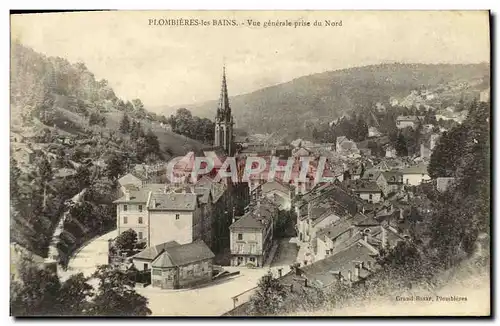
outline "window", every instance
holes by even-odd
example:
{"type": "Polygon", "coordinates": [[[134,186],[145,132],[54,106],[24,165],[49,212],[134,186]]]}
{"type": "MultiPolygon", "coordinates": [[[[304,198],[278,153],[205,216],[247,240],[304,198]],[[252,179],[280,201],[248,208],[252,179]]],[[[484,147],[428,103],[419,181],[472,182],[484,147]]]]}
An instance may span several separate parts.
{"type": "Polygon", "coordinates": [[[138,232],[138,240],[142,240],[143,238],[143,232],[138,232]]]}
{"type": "Polygon", "coordinates": [[[238,240],[243,240],[243,234],[239,233],[241,234],[238,234],[238,240]]]}
{"type": "Polygon", "coordinates": [[[148,264],[146,263],[143,264],[143,269],[146,270],[148,269],[148,264]]]}
{"type": "Polygon", "coordinates": [[[172,275],[169,274],[167,277],[167,280],[171,281],[172,279],[172,275]]]}
{"type": "Polygon", "coordinates": [[[255,257],[250,257],[250,262],[255,262],[255,257]]]}
{"type": "Polygon", "coordinates": [[[123,210],[125,211],[129,210],[128,209],[127,205],[123,205],[123,210]]]}
{"type": "Polygon", "coordinates": [[[123,223],[126,224],[128,223],[128,218],[129,217],[125,216],[123,218],[123,223]]]}
{"type": "Polygon", "coordinates": [[[179,220],[180,218],[180,214],[176,214],[175,217],[176,220],[179,220]]]}
{"type": "Polygon", "coordinates": [[[138,219],[138,223],[141,224],[143,224],[143,218],[141,215],[138,219]]]}
{"type": "Polygon", "coordinates": [[[141,212],[143,211],[143,206],[142,205],[138,205],[138,209],[140,213],[141,212]]]}
{"type": "Polygon", "coordinates": [[[373,195],[371,194],[369,194],[369,198],[370,200],[373,199],[373,195]]]}

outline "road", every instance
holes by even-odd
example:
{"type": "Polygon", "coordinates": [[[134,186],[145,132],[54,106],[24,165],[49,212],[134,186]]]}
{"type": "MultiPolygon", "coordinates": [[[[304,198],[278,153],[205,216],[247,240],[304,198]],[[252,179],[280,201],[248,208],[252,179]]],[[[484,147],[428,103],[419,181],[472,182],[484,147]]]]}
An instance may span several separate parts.
{"type": "MultiPolygon", "coordinates": [[[[245,267],[223,267],[228,271],[240,271],[240,275],[220,280],[194,289],[164,290],[149,286],[145,288],[137,286],[136,291],[147,298],[153,316],[219,316],[233,308],[233,302],[232,297],[237,295],[256,286],[260,278],[268,272],[269,268],[259,268],[249,269],[245,267]]],[[[107,264],[108,239],[116,237],[116,229],[92,241],[78,252],[69,263],[68,271],[61,273],[61,278],[65,279],[75,273],[82,272],[87,276],[91,275],[99,264],[107,264]]],[[[281,239],[276,254],[276,258],[271,265],[274,276],[278,274],[277,269],[282,268],[284,273],[288,272],[290,264],[295,261],[297,249],[290,239],[281,239]]]]}
{"type": "Polygon", "coordinates": [[[95,271],[97,266],[108,263],[108,239],[115,238],[117,235],[117,230],[114,230],[94,239],[85,246],[79,250],[69,262],[67,271],[62,271],[59,273],[62,280],[67,279],[70,275],[83,272],[85,276],[90,276],[95,271]]]}

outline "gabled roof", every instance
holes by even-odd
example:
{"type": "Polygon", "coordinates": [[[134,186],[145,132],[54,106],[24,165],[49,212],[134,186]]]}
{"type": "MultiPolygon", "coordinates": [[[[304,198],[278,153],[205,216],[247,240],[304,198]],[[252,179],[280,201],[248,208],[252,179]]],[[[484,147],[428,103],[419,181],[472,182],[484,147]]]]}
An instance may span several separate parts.
{"type": "Polygon", "coordinates": [[[375,182],[370,180],[366,181],[365,180],[361,180],[361,182],[356,182],[353,188],[355,192],[360,193],[376,193],[381,192],[380,188],[379,187],[375,182]]]}
{"type": "Polygon", "coordinates": [[[350,221],[353,225],[358,226],[376,226],[381,224],[372,216],[367,216],[363,214],[359,213],[357,213],[350,221]]]}
{"type": "Polygon", "coordinates": [[[324,237],[332,239],[334,239],[348,231],[352,228],[352,225],[349,221],[345,220],[341,220],[327,227],[320,230],[317,234],[318,237],[324,237]]]}
{"type": "Polygon", "coordinates": [[[158,210],[181,211],[194,211],[196,208],[198,202],[196,193],[152,193],[151,198],[148,204],[148,210],[158,210]]]}
{"type": "Polygon", "coordinates": [[[419,165],[415,166],[402,169],[401,172],[404,174],[427,174],[427,166],[423,165],[419,165]]]}
{"type": "Polygon", "coordinates": [[[385,171],[381,173],[386,181],[390,184],[395,184],[404,182],[403,181],[403,174],[399,171],[385,171]]]}
{"type": "Polygon", "coordinates": [[[261,204],[254,204],[248,207],[248,211],[241,217],[232,224],[231,223],[230,229],[240,228],[255,229],[262,229],[266,228],[269,224],[273,222],[273,218],[277,208],[271,201],[264,197],[260,199],[261,204]]]}
{"type": "Polygon", "coordinates": [[[127,174],[118,179],[118,183],[123,186],[123,185],[128,184],[138,183],[142,183],[143,179],[142,179],[135,175],[131,173],[127,173],[127,174]]]}
{"type": "Polygon", "coordinates": [[[141,189],[142,190],[138,190],[134,191],[134,190],[129,191],[130,195],[129,200],[127,200],[127,196],[125,195],[124,195],[112,203],[140,203],[138,204],[144,203],[144,205],[147,201],[149,192],[147,190],[141,189]]]}
{"type": "MultiPolygon", "coordinates": [[[[345,279],[347,276],[349,271],[353,272],[356,263],[367,262],[371,262],[373,266],[376,262],[374,253],[360,241],[358,241],[346,249],[324,259],[318,261],[310,265],[305,266],[301,268],[307,278],[317,281],[324,286],[327,286],[335,282],[339,279],[338,275],[339,271],[345,279]]],[[[360,277],[365,277],[371,273],[366,270],[361,268],[360,277]]]]}
{"type": "Polygon", "coordinates": [[[399,116],[395,119],[398,121],[411,121],[415,122],[419,120],[420,119],[416,116],[399,116]]]}
{"type": "Polygon", "coordinates": [[[175,241],[171,241],[164,243],[154,246],[147,248],[139,253],[131,257],[133,258],[145,260],[153,260],[164,250],[171,247],[178,246],[180,244],[175,241]]]}
{"type": "Polygon", "coordinates": [[[152,262],[152,267],[157,268],[165,268],[181,266],[204,260],[214,258],[215,256],[208,246],[201,240],[197,240],[197,241],[187,244],[169,247],[164,249],[162,253],[152,262]]]}

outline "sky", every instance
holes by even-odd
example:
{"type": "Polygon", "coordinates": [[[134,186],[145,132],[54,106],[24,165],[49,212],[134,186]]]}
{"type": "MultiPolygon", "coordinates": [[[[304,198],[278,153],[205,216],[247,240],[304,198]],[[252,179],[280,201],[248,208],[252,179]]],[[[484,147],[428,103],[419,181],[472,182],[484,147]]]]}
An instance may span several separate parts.
{"type": "Polygon", "coordinates": [[[187,12],[173,11],[117,11],[111,12],[59,13],[11,16],[11,37],[45,55],[63,57],[72,62],[83,62],[98,79],[106,78],[119,97],[126,99],[140,98],[148,109],[158,111],[160,106],[177,107],[181,105],[216,99],[219,95],[223,62],[226,66],[228,89],[231,96],[242,94],[314,73],[372,64],[395,62],[408,63],[470,63],[489,62],[489,18],[487,12],[443,11],[357,11],[290,11],[274,12],[228,11],[224,12],[208,11],[187,12]],[[265,21],[288,20],[292,22],[323,22],[327,20],[342,22],[342,26],[276,27],[262,27],[265,21]],[[169,26],[149,25],[150,19],[202,19],[210,22],[212,26],[169,26]],[[212,19],[235,19],[239,26],[213,26],[212,19]],[[261,26],[248,26],[248,19],[261,22],[261,26]]]}

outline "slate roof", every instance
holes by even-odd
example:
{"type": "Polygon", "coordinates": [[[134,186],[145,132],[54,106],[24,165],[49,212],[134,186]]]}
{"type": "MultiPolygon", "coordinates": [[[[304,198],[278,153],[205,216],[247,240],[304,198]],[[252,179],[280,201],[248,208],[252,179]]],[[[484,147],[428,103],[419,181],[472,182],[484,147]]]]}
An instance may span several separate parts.
{"type": "Polygon", "coordinates": [[[384,177],[386,181],[390,184],[394,184],[403,183],[403,175],[401,172],[397,171],[386,171],[381,173],[384,177]]]}
{"type": "Polygon", "coordinates": [[[164,243],[154,246],[147,248],[139,253],[131,257],[133,258],[145,260],[153,260],[164,250],[171,247],[178,246],[180,244],[175,241],[171,241],[164,243]]]}
{"type": "Polygon", "coordinates": [[[317,234],[317,236],[322,238],[325,237],[332,239],[334,239],[346,232],[352,228],[352,224],[349,221],[345,220],[341,220],[331,225],[331,226],[321,229],[317,234]]]}
{"type": "Polygon", "coordinates": [[[404,174],[427,174],[427,167],[423,165],[419,165],[415,166],[406,168],[401,171],[404,174]]]}
{"type": "Polygon", "coordinates": [[[181,266],[186,265],[208,259],[214,258],[215,256],[208,246],[201,240],[196,241],[191,243],[165,248],[163,252],[152,262],[152,267],[159,268],[165,268],[181,266]]]}
{"type": "Polygon", "coordinates": [[[416,116],[399,116],[395,119],[398,121],[411,121],[415,122],[419,120],[420,119],[416,116]]]}
{"type": "Polygon", "coordinates": [[[75,175],[76,173],[77,172],[73,169],[65,168],[61,168],[54,173],[54,177],[57,178],[62,178],[75,175]]]}
{"type": "Polygon", "coordinates": [[[371,216],[367,216],[363,214],[359,213],[355,215],[350,221],[353,225],[360,226],[369,226],[380,225],[380,224],[375,218],[371,216]]]}
{"type": "Polygon", "coordinates": [[[131,190],[130,193],[130,199],[128,200],[126,199],[126,195],[124,195],[118,199],[113,202],[114,203],[146,203],[147,201],[149,192],[146,190],[142,189],[140,190],[131,190]]]}
{"type": "Polygon", "coordinates": [[[241,217],[232,224],[231,223],[230,229],[240,228],[255,229],[264,229],[270,223],[272,223],[273,216],[276,211],[276,206],[271,202],[265,198],[260,199],[261,203],[260,205],[254,204],[248,208],[248,211],[241,217]]]}
{"type": "Polygon", "coordinates": [[[150,210],[158,210],[181,211],[191,211],[195,210],[198,202],[196,193],[152,193],[148,208],[150,210]]]}
{"type": "MultiPolygon", "coordinates": [[[[327,286],[339,280],[337,272],[341,272],[343,277],[347,279],[348,271],[354,272],[355,264],[357,262],[371,262],[373,266],[376,262],[374,253],[368,248],[360,242],[357,242],[346,249],[324,259],[318,261],[310,265],[305,266],[301,268],[306,277],[315,281],[319,286],[327,286]]],[[[360,277],[366,277],[371,273],[366,270],[361,268],[360,277]]]]}
{"type": "Polygon", "coordinates": [[[375,182],[370,180],[370,181],[361,180],[361,182],[356,182],[353,188],[355,192],[367,192],[372,193],[381,192],[381,191],[379,187],[375,182]]]}
{"type": "Polygon", "coordinates": [[[118,179],[118,183],[123,186],[123,185],[127,184],[134,183],[142,182],[144,180],[132,173],[127,173],[127,174],[118,179]]]}

